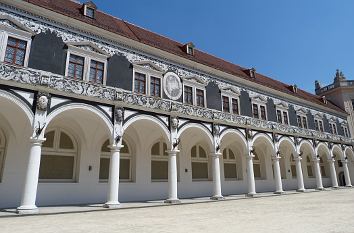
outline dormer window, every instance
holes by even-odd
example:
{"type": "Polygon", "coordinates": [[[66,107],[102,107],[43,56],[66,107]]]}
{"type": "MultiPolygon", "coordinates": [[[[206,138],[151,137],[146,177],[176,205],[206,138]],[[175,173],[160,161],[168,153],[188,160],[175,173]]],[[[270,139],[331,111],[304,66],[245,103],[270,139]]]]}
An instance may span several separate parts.
{"type": "Polygon", "coordinates": [[[92,8],[88,7],[86,8],[86,12],[85,16],[92,18],[94,18],[94,16],[95,10],[92,8]]]}
{"type": "Polygon", "coordinates": [[[91,1],[84,3],[83,8],[83,14],[88,17],[94,19],[95,17],[95,12],[97,8],[95,4],[91,1]]]}
{"type": "Polygon", "coordinates": [[[297,93],[298,92],[298,88],[296,84],[295,84],[293,85],[292,85],[289,87],[290,89],[293,93],[297,93]]]}
{"type": "Polygon", "coordinates": [[[191,42],[188,43],[183,46],[183,47],[186,53],[193,56],[194,55],[194,51],[195,45],[191,42]]]}

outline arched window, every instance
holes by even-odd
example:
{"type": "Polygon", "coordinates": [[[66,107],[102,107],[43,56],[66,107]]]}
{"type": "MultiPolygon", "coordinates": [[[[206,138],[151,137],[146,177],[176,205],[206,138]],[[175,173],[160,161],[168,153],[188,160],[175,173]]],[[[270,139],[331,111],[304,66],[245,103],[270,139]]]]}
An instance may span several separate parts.
{"type": "Polygon", "coordinates": [[[192,179],[197,180],[207,180],[209,177],[208,157],[206,152],[204,148],[200,145],[196,145],[191,148],[192,173],[192,179]]]}
{"type": "MultiPolygon", "coordinates": [[[[130,181],[132,180],[131,175],[131,152],[129,147],[126,142],[122,139],[122,144],[123,148],[121,148],[120,153],[120,169],[119,171],[120,181],[130,181]]],[[[103,144],[101,148],[100,166],[99,175],[99,179],[101,182],[105,182],[108,180],[109,176],[109,170],[111,153],[109,147],[110,144],[108,139],[103,144]]]]}
{"type": "Polygon", "coordinates": [[[160,141],[156,143],[151,147],[151,180],[154,181],[167,181],[168,179],[168,160],[167,147],[166,143],[160,141]]]}
{"type": "Polygon", "coordinates": [[[327,177],[325,168],[325,164],[322,157],[320,157],[319,166],[320,164],[321,176],[323,177],[327,177]]]}
{"type": "Polygon", "coordinates": [[[65,131],[61,129],[54,129],[45,134],[46,141],[43,143],[42,148],[41,162],[39,176],[40,181],[74,181],[75,179],[77,158],[78,156],[78,150],[75,141],[71,135],[65,131]]]}
{"type": "Polygon", "coordinates": [[[296,162],[293,154],[291,154],[290,159],[290,165],[292,178],[296,178],[297,177],[296,168],[296,162]]]}
{"type": "Polygon", "coordinates": [[[0,131],[0,181],[1,183],[3,170],[5,159],[5,150],[6,142],[5,137],[1,130],[0,131]]]}
{"type": "Polygon", "coordinates": [[[306,158],[306,160],[307,174],[309,178],[310,178],[314,177],[313,173],[312,164],[310,159],[308,155],[306,158]]]}
{"type": "Polygon", "coordinates": [[[255,153],[254,152],[253,162],[254,176],[256,179],[260,179],[262,178],[261,169],[261,162],[257,154],[255,153]]]}
{"type": "Polygon", "coordinates": [[[225,179],[238,179],[237,174],[236,157],[234,153],[231,149],[227,148],[226,147],[223,151],[224,172],[224,174],[225,179]]]}

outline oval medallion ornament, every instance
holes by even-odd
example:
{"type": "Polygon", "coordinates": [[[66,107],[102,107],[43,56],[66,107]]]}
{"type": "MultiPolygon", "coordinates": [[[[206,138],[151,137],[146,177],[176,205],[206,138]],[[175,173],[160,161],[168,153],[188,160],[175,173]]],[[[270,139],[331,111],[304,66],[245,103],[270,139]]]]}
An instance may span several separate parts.
{"type": "Polygon", "coordinates": [[[167,72],[164,77],[164,91],[167,96],[168,97],[173,100],[177,100],[181,97],[182,93],[182,84],[180,79],[177,74],[176,74],[172,72],[167,72]]]}

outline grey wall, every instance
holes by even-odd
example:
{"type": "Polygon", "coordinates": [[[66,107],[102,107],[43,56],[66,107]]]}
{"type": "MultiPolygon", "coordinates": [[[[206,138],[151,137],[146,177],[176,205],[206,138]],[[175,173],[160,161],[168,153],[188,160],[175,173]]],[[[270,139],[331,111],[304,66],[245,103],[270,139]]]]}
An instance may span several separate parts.
{"type": "Polygon", "coordinates": [[[311,129],[315,129],[314,122],[314,117],[309,111],[307,114],[308,128],[311,129]]]}
{"type": "Polygon", "coordinates": [[[325,117],[323,117],[324,129],[325,132],[331,132],[330,129],[329,122],[327,118],[325,117]]]}
{"type": "Polygon", "coordinates": [[[133,67],[131,63],[127,60],[125,56],[117,55],[113,55],[112,57],[108,59],[107,76],[107,80],[106,85],[109,86],[116,87],[131,91],[132,90],[133,74],[133,67]]]}
{"type": "Polygon", "coordinates": [[[276,110],[273,99],[268,98],[267,105],[266,103],[267,109],[267,120],[275,122],[277,121],[276,116],[276,110]]]}
{"type": "Polygon", "coordinates": [[[289,119],[290,125],[295,126],[297,126],[297,119],[296,112],[293,106],[294,105],[289,105],[288,113],[289,115],[289,119]]]}
{"type": "Polygon", "coordinates": [[[221,97],[220,91],[218,85],[213,82],[209,82],[207,86],[206,87],[206,93],[207,107],[213,109],[221,111],[222,110],[221,97]]]}
{"type": "Polygon", "coordinates": [[[338,134],[344,136],[344,132],[341,126],[341,125],[337,119],[336,123],[337,129],[338,134]]]}
{"type": "Polygon", "coordinates": [[[28,67],[41,70],[52,72],[57,74],[64,75],[65,73],[66,54],[65,45],[61,38],[58,37],[53,33],[46,32],[48,33],[41,33],[37,35],[33,38],[29,58],[29,62],[28,67]]]}
{"type": "Polygon", "coordinates": [[[249,95],[246,91],[241,91],[240,100],[240,111],[241,115],[249,116],[253,116],[252,115],[251,101],[249,95]]]}

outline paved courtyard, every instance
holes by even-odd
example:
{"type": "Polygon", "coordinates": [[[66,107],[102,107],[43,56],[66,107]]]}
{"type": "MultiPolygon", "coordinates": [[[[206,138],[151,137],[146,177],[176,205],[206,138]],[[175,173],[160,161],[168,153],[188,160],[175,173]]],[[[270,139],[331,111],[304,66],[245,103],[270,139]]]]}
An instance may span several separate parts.
{"type": "Polygon", "coordinates": [[[196,232],[250,232],[302,232],[306,233],[319,232],[325,233],[329,232],[354,233],[354,188],[330,191],[314,192],[295,195],[287,195],[224,201],[183,205],[163,206],[133,209],[126,209],[80,213],[0,218],[0,233],[15,232],[34,232],[38,233],[45,232],[57,233],[68,232],[145,232],[181,232],[185,233],[196,232]]]}

